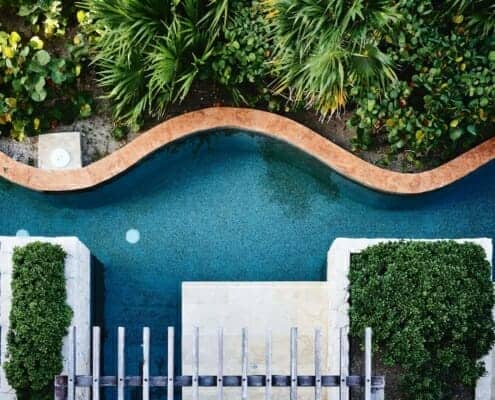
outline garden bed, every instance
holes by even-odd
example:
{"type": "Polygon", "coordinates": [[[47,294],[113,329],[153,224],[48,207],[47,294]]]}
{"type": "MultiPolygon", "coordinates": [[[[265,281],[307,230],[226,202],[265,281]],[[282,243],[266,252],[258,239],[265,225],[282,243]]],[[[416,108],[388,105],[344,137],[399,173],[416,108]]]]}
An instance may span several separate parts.
{"type": "Polygon", "coordinates": [[[495,7],[485,0],[470,2],[457,1],[450,5],[419,0],[365,4],[356,0],[356,7],[338,8],[338,1],[291,4],[283,1],[261,2],[248,0],[194,1],[173,6],[151,1],[143,8],[140,2],[85,0],[76,6],[71,2],[60,0],[22,0],[15,7],[1,1],[0,70],[3,74],[0,95],[0,150],[22,162],[33,164],[35,159],[35,136],[40,133],[76,129],[82,131],[83,163],[87,164],[112,152],[147,128],[172,116],[205,107],[239,105],[269,110],[296,120],[367,161],[395,171],[416,172],[438,166],[494,134],[495,48],[493,19],[495,7]],[[298,32],[292,31],[293,21],[302,21],[298,32]],[[323,11],[328,5],[337,11],[331,15],[323,11]],[[103,94],[109,101],[100,101],[103,94]]]}
{"type": "MultiPolygon", "coordinates": [[[[493,345],[494,338],[492,309],[494,303],[491,264],[493,253],[491,239],[422,240],[374,239],[359,239],[337,238],[328,251],[327,277],[333,298],[330,303],[334,311],[333,318],[338,318],[340,324],[350,324],[351,372],[359,374],[363,367],[361,363],[363,348],[362,333],[365,326],[373,327],[373,371],[386,377],[386,396],[396,399],[442,399],[483,400],[492,397],[493,377],[492,367],[494,354],[493,345]],[[487,374],[481,376],[480,359],[485,363],[487,374]]],[[[353,399],[359,399],[359,393],[353,393],[353,399]]]]}
{"type": "Polygon", "coordinates": [[[90,343],[89,329],[91,321],[90,252],[77,238],[13,237],[0,237],[1,249],[0,253],[2,278],[1,283],[1,305],[2,327],[0,371],[0,398],[5,399],[16,399],[12,386],[18,390],[18,398],[40,399],[53,398],[52,387],[53,375],[67,370],[70,349],[65,329],[70,324],[78,327],[77,344],[80,349],[86,349],[77,356],[77,368],[80,373],[89,373],[90,361],[89,347],[90,343]],[[20,396],[25,391],[25,397],[20,396]]]}
{"type": "MultiPolygon", "coordinates": [[[[110,154],[131,141],[144,132],[144,129],[134,133],[129,133],[125,139],[120,141],[113,138],[112,133],[114,126],[109,112],[108,105],[102,104],[97,114],[86,119],[78,120],[71,124],[59,126],[46,132],[77,131],[81,132],[81,140],[83,165],[87,165],[110,154]]],[[[345,125],[353,113],[352,109],[339,115],[322,120],[316,111],[309,110],[305,111],[281,113],[280,114],[299,122],[315,131],[324,137],[368,162],[380,165],[380,161],[389,153],[389,147],[385,143],[368,150],[354,151],[352,140],[355,135],[354,130],[345,125]]],[[[191,111],[214,106],[237,106],[229,95],[216,85],[202,82],[192,88],[191,92],[184,102],[171,105],[165,117],[160,120],[148,121],[147,128],[151,127],[169,118],[191,111]]],[[[7,136],[0,136],[0,150],[15,160],[29,165],[36,166],[37,154],[37,136],[27,137],[22,142],[7,136]]],[[[405,154],[397,154],[385,168],[395,171],[404,172],[417,172],[430,169],[437,165],[433,162],[424,164],[420,167],[407,160],[405,154]]]]}

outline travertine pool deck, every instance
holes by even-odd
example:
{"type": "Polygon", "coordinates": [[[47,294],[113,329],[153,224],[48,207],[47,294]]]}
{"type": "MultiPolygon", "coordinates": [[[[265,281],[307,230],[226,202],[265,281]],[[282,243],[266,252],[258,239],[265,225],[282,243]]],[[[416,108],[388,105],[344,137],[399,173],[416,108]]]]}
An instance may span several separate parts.
{"type": "Polygon", "coordinates": [[[149,130],[122,148],[102,159],[83,168],[67,171],[43,170],[17,162],[0,152],[0,175],[8,180],[31,189],[42,191],[66,191],[90,188],[117,176],[156,150],[167,144],[201,131],[225,128],[235,128],[259,133],[285,142],[311,155],[339,173],[366,186],[380,191],[401,194],[417,194],[441,188],[461,178],[495,158],[495,137],[490,139],[451,161],[435,169],[419,173],[409,174],[386,170],[373,165],[359,158],[308,128],[292,120],[269,112],[252,109],[223,107],[212,107],[184,114],[166,121],[149,130]]]}
{"type": "MultiPolygon", "coordinates": [[[[330,297],[327,282],[187,282],[182,285],[182,372],[189,375],[192,371],[192,329],[199,326],[199,369],[201,375],[216,375],[217,371],[218,328],[222,327],[224,331],[224,375],[241,375],[241,328],[248,328],[248,374],[255,375],[265,374],[265,336],[268,328],[272,333],[272,374],[288,374],[289,370],[290,329],[298,326],[298,373],[310,375],[314,373],[314,328],[321,328],[323,351],[322,365],[325,371],[331,370],[336,373],[327,363],[328,355],[326,345],[328,341],[329,309],[328,305],[330,297]]],[[[201,388],[200,397],[205,400],[218,398],[216,388],[201,388]]],[[[249,398],[253,400],[264,399],[265,393],[264,388],[249,388],[249,398]]],[[[240,388],[224,388],[224,396],[226,400],[240,398],[240,388]]],[[[298,389],[298,398],[303,399],[314,398],[314,387],[298,389]]],[[[273,387],[273,399],[288,399],[288,388],[277,388],[273,387]]],[[[184,400],[192,398],[191,388],[186,388],[182,390],[184,400]]],[[[336,388],[325,388],[322,394],[323,399],[336,388]]],[[[338,342],[336,342],[337,347],[328,351],[338,351],[338,342]]]]}

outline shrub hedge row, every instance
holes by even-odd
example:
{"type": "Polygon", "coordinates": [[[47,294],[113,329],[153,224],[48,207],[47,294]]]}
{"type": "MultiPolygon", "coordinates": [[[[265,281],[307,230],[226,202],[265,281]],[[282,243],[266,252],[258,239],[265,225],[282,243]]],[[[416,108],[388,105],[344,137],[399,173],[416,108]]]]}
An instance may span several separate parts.
{"type": "Polygon", "coordinates": [[[10,314],[10,328],[7,339],[8,361],[4,367],[9,384],[16,390],[18,399],[41,400],[52,398],[51,393],[53,377],[62,371],[62,359],[61,354],[62,342],[72,318],[72,311],[66,302],[66,291],[64,270],[66,253],[60,246],[47,243],[35,242],[22,247],[16,248],[13,255],[12,298],[12,306],[10,314]]]}
{"type": "Polygon", "coordinates": [[[441,400],[454,398],[454,391],[461,385],[472,388],[485,369],[479,359],[488,352],[494,342],[494,322],[492,318],[494,299],[490,265],[482,248],[472,243],[461,244],[451,241],[433,242],[393,242],[372,246],[352,257],[350,274],[351,288],[351,333],[359,337],[367,325],[374,329],[374,345],[378,348],[382,361],[388,365],[401,367],[401,386],[405,398],[419,400],[441,400]]]}

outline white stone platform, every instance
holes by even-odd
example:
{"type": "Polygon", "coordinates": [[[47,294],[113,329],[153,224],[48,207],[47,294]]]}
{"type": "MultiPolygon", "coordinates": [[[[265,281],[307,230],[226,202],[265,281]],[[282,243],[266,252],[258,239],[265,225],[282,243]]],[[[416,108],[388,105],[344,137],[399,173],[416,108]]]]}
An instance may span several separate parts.
{"type": "MultiPolygon", "coordinates": [[[[15,247],[22,246],[35,241],[47,242],[61,245],[67,254],[65,268],[67,295],[67,302],[71,307],[73,311],[72,325],[77,326],[77,374],[90,374],[90,334],[91,312],[91,286],[90,253],[87,247],[76,237],[47,238],[41,237],[8,237],[0,236],[0,321],[1,331],[0,362],[2,366],[7,357],[7,335],[10,324],[9,317],[11,305],[11,298],[12,256],[15,247]]],[[[15,400],[16,396],[12,389],[8,384],[3,368],[0,368],[0,400],[15,400]]],[[[67,370],[68,342],[65,338],[62,352],[64,357],[64,374],[67,370]]],[[[88,390],[78,389],[77,400],[86,400],[88,396],[88,390]]]]}
{"type": "Polygon", "coordinates": [[[82,164],[80,132],[61,132],[59,133],[43,134],[38,136],[38,167],[42,169],[60,170],[61,169],[74,169],[81,168],[82,164]]]}
{"type": "MultiPolygon", "coordinates": [[[[182,284],[182,369],[184,374],[192,374],[192,329],[197,326],[200,330],[200,375],[216,375],[217,371],[218,327],[224,327],[224,375],[239,375],[241,371],[241,329],[245,326],[248,330],[248,374],[265,374],[265,332],[271,328],[273,347],[272,364],[273,374],[289,374],[290,327],[298,327],[298,374],[314,374],[314,328],[322,328],[322,345],[326,346],[329,321],[329,290],[326,282],[190,282],[182,284]]],[[[216,398],[216,388],[200,388],[200,398],[206,400],[216,398]]],[[[225,400],[240,398],[240,388],[224,388],[225,400]]],[[[314,388],[299,388],[297,396],[301,399],[314,398],[314,388]]],[[[254,400],[264,398],[264,388],[249,388],[249,398],[254,400]]],[[[288,388],[273,388],[273,399],[288,399],[288,388]]],[[[191,399],[191,389],[183,388],[183,399],[191,399]]],[[[327,367],[327,358],[324,351],[322,366],[327,367]]],[[[327,390],[323,390],[323,399],[327,398],[327,390]]]]}
{"type": "MultiPolygon", "coordinates": [[[[248,374],[264,374],[264,335],[268,327],[273,331],[273,374],[287,374],[289,370],[289,330],[296,325],[299,329],[299,374],[314,374],[313,353],[314,328],[321,327],[323,332],[323,344],[327,346],[327,354],[323,362],[325,373],[338,376],[340,359],[340,327],[349,327],[349,282],[348,277],[351,255],[360,252],[371,245],[401,239],[356,239],[338,238],[331,244],[327,259],[327,282],[202,282],[182,283],[182,365],[184,374],[192,374],[192,329],[196,326],[200,328],[200,375],[217,375],[217,329],[224,326],[224,370],[226,375],[240,375],[241,365],[241,327],[247,327],[249,334],[249,359],[248,374]]],[[[495,399],[495,386],[492,372],[495,367],[495,351],[484,357],[488,374],[480,379],[476,388],[476,400],[495,399]]],[[[484,249],[488,260],[492,263],[493,251],[492,240],[487,238],[474,239],[459,239],[455,241],[477,243],[484,249]]],[[[216,388],[200,388],[200,398],[208,400],[216,397],[216,388]]],[[[240,398],[240,388],[224,388],[225,400],[240,398]]],[[[288,399],[287,388],[274,389],[273,399],[288,399]]],[[[299,397],[303,399],[315,397],[312,388],[299,388],[299,397]]],[[[255,400],[263,398],[264,389],[249,388],[249,396],[255,400]]],[[[338,391],[333,388],[323,391],[323,398],[338,399],[338,391]]],[[[184,400],[191,399],[191,390],[184,388],[184,400]]],[[[343,343],[348,349],[349,343],[343,343]]]]}

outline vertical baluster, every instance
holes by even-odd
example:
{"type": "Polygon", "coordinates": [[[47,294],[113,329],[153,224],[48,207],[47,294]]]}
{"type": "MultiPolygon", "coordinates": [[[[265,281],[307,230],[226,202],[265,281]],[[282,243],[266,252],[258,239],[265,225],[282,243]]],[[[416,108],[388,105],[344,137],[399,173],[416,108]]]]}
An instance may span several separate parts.
{"type": "Polygon", "coordinates": [[[167,400],[174,400],[174,360],[175,354],[174,348],[175,332],[174,327],[168,327],[167,352],[168,361],[167,374],[167,400]]]}
{"type": "Polygon", "coordinates": [[[248,396],[247,376],[248,372],[248,333],[247,328],[243,328],[242,331],[242,381],[241,400],[247,400],[248,396]]]}
{"type": "Polygon", "coordinates": [[[149,368],[150,346],[150,331],[149,327],[143,327],[143,354],[142,377],[142,400],[149,400],[149,368]]]}
{"type": "Polygon", "coordinates": [[[76,365],[76,327],[72,326],[70,330],[69,338],[69,342],[68,365],[68,386],[67,388],[68,400],[75,400],[75,387],[76,365]]]}
{"type": "Polygon", "coordinates": [[[223,328],[218,328],[218,356],[217,379],[217,400],[223,400],[223,371],[224,359],[224,355],[223,344],[224,346],[223,337],[223,328]]]}
{"type": "Polygon", "coordinates": [[[348,353],[348,340],[347,336],[348,334],[347,328],[340,328],[340,400],[349,400],[349,390],[347,384],[347,377],[349,372],[348,353]]]}
{"type": "Polygon", "coordinates": [[[315,352],[314,356],[315,368],[315,400],[321,400],[321,390],[322,386],[321,377],[321,368],[322,348],[321,344],[322,340],[322,333],[320,328],[315,329],[314,348],[315,352]]]}
{"type": "Polygon", "coordinates": [[[297,353],[298,351],[297,346],[297,341],[298,333],[297,328],[293,327],[290,333],[290,373],[291,377],[290,394],[290,400],[297,400],[297,358],[298,360],[297,353]]]}
{"type": "Polygon", "coordinates": [[[125,375],[125,327],[118,327],[118,356],[117,375],[118,373],[117,380],[117,390],[118,400],[124,400],[125,375]]]}
{"type": "Polygon", "coordinates": [[[265,396],[265,400],[271,400],[272,394],[272,334],[271,330],[267,330],[266,335],[265,351],[265,355],[266,371],[265,370],[266,377],[265,396]]]}
{"type": "Polygon", "coordinates": [[[365,400],[371,400],[371,386],[372,364],[372,353],[371,349],[372,343],[372,330],[368,326],[365,330],[365,400]]]}
{"type": "Polygon", "coordinates": [[[93,378],[92,385],[92,400],[100,400],[100,388],[99,390],[100,384],[100,327],[93,327],[93,351],[92,380],[93,378]]]}
{"type": "Polygon", "coordinates": [[[198,379],[199,373],[199,328],[195,327],[193,330],[193,341],[192,354],[193,362],[192,369],[193,367],[192,386],[192,390],[193,388],[192,394],[193,400],[199,400],[199,383],[198,379]]]}

